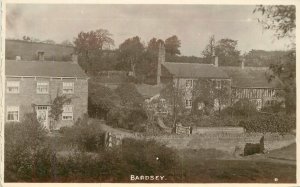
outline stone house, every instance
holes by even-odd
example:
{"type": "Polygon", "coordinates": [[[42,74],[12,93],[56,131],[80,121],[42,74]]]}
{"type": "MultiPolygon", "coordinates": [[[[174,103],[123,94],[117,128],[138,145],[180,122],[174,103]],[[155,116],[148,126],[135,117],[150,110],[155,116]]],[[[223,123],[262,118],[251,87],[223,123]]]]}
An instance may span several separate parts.
{"type": "Polygon", "coordinates": [[[5,73],[5,110],[5,122],[19,122],[23,120],[26,113],[30,113],[34,110],[36,111],[38,120],[48,129],[58,129],[64,126],[73,125],[75,121],[82,117],[87,112],[88,98],[88,77],[77,63],[75,54],[73,57],[73,61],[66,62],[50,61],[45,61],[41,59],[37,61],[6,60],[5,73]],[[71,98],[71,102],[68,104],[63,106],[63,111],[58,123],[54,127],[49,118],[49,113],[53,100],[59,95],[66,95],[66,97],[71,98]]]}
{"type": "Polygon", "coordinates": [[[219,67],[228,74],[232,81],[231,88],[231,102],[234,103],[241,99],[249,99],[252,104],[253,102],[258,110],[266,106],[271,106],[279,102],[284,100],[284,98],[280,97],[280,92],[282,92],[282,84],[279,79],[275,77],[275,79],[271,81],[268,81],[267,76],[270,72],[271,73],[268,67],[244,67],[244,61],[243,59],[241,67],[219,67]]]}
{"type": "MultiPolygon", "coordinates": [[[[200,110],[203,109],[203,102],[197,101],[195,97],[194,90],[196,89],[196,85],[199,87],[200,80],[204,80],[209,82],[212,84],[213,90],[220,90],[224,87],[230,90],[231,84],[231,78],[222,69],[218,68],[218,57],[215,57],[214,64],[209,64],[187,63],[169,62],[165,62],[165,52],[164,45],[160,45],[159,50],[157,80],[157,85],[161,84],[161,79],[167,80],[171,81],[175,90],[180,90],[182,93],[182,100],[185,109],[190,110],[193,108],[193,105],[200,110]],[[166,69],[171,77],[167,78],[163,75],[161,71],[163,66],[166,69]]],[[[221,106],[223,109],[226,105],[220,106],[220,102],[218,98],[214,98],[214,110],[218,110],[221,106]]],[[[230,100],[229,94],[225,99],[230,100]]],[[[231,104],[228,101],[227,105],[231,104]]]]}

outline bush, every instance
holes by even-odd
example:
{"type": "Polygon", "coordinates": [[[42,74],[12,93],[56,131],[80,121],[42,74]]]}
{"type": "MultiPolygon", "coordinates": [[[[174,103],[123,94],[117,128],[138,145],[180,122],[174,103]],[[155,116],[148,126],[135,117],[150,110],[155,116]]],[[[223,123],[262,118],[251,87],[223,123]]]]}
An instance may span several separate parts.
{"type": "Polygon", "coordinates": [[[127,129],[136,131],[141,132],[145,131],[145,125],[147,118],[146,110],[145,112],[142,108],[116,108],[112,110],[108,113],[107,122],[107,124],[114,127],[127,129]]]}
{"type": "Polygon", "coordinates": [[[38,122],[35,113],[31,113],[26,115],[23,122],[17,123],[11,123],[5,124],[5,148],[4,152],[5,156],[5,181],[8,182],[32,181],[47,178],[51,175],[51,160],[53,155],[51,150],[49,146],[45,144],[46,134],[47,133],[43,126],[38,122]]]}
{"type": "Polygon", "coordinates": [[[88,112],[91,117],[102,118],[106,119],[107,117],[108,112],[112,109],[116,107],[120,104],[120,97],[109,88],[92,81],[90,81],[89,84],[89,89],[88,108],[88,112]]]}
{"type": "Polygon", "coordinates": [[[266,132],[274,133],[278,133],[284,135],[282,134],[288,133],[295,129],[296,129],[296,117],[283,114],[274,114],[270,115],[261,115],[250,118],[251,119],[241,121],[239,125],[245,128],[246,132],[253,132],[268,133],[266,132]]]}
{"type": "Polygon", "coordinates": [[[102,150],[104,147],[104,139],[105,133],[102,129],[100,125],[94,122],[89,123],[88,117],[87,116],[82,119],[79,119],[73,126],[69,127],[64,127],[59,131],[63,134],[63,138],[66,143],[72,146],[76,146],[78,148],[82,150],[89,151],[95,151],[102,150]]]}
{"type": "Polygon", "coordinates": [[[231,106],[226,108],[227,109],[222,110],[221,115],[227,115],[240,116],[247,117],[255,115],[258,113],[256,107],[252,102],[247,99],[242,99],[238,101],[231,106]]]}
{"type": "Polygon", "coordinates": [[[58,180],[66,182],[129,182],[129,175],[163,175],[167,178],[172,176],[174,172],[174,168],[178,166],[178,156],[174,150],[158,143],[152,140],[146,140],[124,139],[121,147],[117,147],[100,152],[96,154],[88,154],[83,152],[79,152],[71,155],[66,158],[61,158],[58,164],[58,180]]]}
{"type": "Polygon", "coordinates": [[[119,96],[121,99],[121,104],[124,106],[129,107],[133,107],[140,106],[143,104],[144,100],[142,96],[138,91],[133,83],[123,83],[117,87],[115,91],[119,96]]]}

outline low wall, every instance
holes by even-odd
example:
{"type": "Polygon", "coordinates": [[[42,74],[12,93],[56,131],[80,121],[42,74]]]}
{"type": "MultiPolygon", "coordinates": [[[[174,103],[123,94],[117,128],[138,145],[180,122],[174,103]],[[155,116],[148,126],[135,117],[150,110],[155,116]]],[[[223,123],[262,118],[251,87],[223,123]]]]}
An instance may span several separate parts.
{"type": "Polygon", "coordinates": [[[225,133],[236,134],[234,133],[240,134],[244,133],[244,128],[242,127],[195,127],[194,129],[193,127],[193,132],[191,133],[196,134],[214,134],[225,133]]]}
{"type": "MultiPolygon", "coordinates": [[[[166,146],[171,147],[178,149],[188,149],[186,148],[195,149],[215,149],[230,153],[234,153],[237,147],[242,150],[243,150],[246,143],[259,143],[260,139],[263,135],[260,133],[230,133],[222,131],[218,133],[215,131],[212,133],[193,134],[189,136],[183,135],[172,135],[152,137],[156,140],[165,144],[166,146]]],[[[267,133],[264,140],[265,144],[265,149],[268,151],[281,148],[289,145],[295,142],[295,135],[289,134],[282,136],[278,134],[273,134],[267,133]]]]}

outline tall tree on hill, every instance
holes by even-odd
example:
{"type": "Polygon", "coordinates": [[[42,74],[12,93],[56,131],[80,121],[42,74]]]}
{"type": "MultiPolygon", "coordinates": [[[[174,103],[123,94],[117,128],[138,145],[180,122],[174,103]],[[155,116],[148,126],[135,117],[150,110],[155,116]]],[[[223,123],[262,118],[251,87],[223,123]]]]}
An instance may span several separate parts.
{"type": "Polygon", "coordinates": [[[296,19],[296,7],[293,5],[278,5],[266,6],[260,5],[255,8],[253,12],[260,12],[262,16],[259,21],[265,29],[272,30],[274,31],[274,35],[279,39],[288,38],[291,42],[291,50],[290,54],[286,55],[280,62],[271,64],[270,69],[272,70],[273,74],[268,77],[270,81],[276,77],[280,79],[284,86],[285,94],[284,93],[285,98],[286,112],[289,113],[296,111],[296,62],[295,41],[296,19]]]}
{"type": "Polygon", "coordinates": [[[121,68],[127,70],[131,70],[134,78],[136,75],[136,65],[140,62],[145,48],[143,44],[141,42],[140,37],[136,36],[135,37],[127,39],[119,46],[119,57],[118,55],[121,64],[120,65],[121,68]]]}
{"type": "Polygon", "coordinates": [[[181,54],[179,49],[181,46],[181,42],[176,35],[174,35],[170,37],[165,40],[165,45],[166,53],[171,55],[172,56],[179,55],[181,54]]]}
{"type": "Polygon", "coordinates": [[[103,29],[99,29],[95,31],[84,32],[80,32],[74,42],[75,48],[76,53],[79,55],[79,63],[82,65],[83,69],[88,69],[93,61],[97,61],[97,59],[101,54],[103,50],[104,49],[109,48],[114,45],[114,40],[111,38],[112,34],[107,30],[103,29]]]}

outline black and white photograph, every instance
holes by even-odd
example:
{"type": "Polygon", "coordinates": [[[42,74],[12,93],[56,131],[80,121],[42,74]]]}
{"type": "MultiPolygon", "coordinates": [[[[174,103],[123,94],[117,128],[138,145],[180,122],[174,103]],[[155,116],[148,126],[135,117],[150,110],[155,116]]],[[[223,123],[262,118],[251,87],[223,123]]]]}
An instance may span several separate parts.
{"type": "Polygon", "coordinates": [[[3,15],[1,74],[1,105],[2,163],[3,173],[1,179],[3,183],[115,183],[153,183],[157,184],[174,183],[225,183],[296,184],[296,112],[296,1],[283,2],[238,4],[195,3],[184,4],[156,3],[142,4],[121,2],[117,3],[51,2],[28,3],[3,1],[2,5],[3,15]]]}

